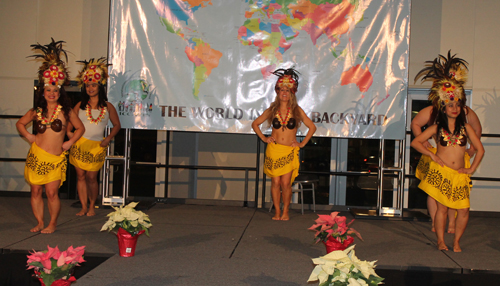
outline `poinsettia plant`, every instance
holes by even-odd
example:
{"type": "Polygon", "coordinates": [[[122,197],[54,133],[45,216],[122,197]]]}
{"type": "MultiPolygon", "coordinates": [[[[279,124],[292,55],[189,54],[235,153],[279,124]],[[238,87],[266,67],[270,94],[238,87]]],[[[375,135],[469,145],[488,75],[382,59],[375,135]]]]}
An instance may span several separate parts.
{"type": "Polygon", "coordinates": [[[354,219],[346,225],[346,216],[338,216],[339,212],[333,212],[329,215],[319,215],[318,214],[319,218],[315,220],[315,224],[308,229],[311,230],[316,231],[315,238],[315,242],[317,243],[320,241],[327,242],[330,236],[339,242],[343,243],[347,240],[353,241],[354,237],[355,236],[362,240],[361,234],[350,226],[354,221],[354,219]]]}
{"type": "Polygon", "coordinates": [[[336,250],[324,256],[313,259],[313,263],[316,265],[307,281],[310,282],[319,281],[319,286],[375,286],[381,284],[384,279],[377,275],[374,270],[376,261],[362,261],[355,256],[354,245],[344,250],[336,250]]]}
{"type": "Polygon", "coordinates": [[[29,269],[34,269],[36,277],[42,280],[45,285],[50,286],[55,280],[61,280],[76,281],[75,277],[71,275],[74,267],[85,261],[83,257],[85,246],[74,248],[71,245],[66,251],[60,251],[57,245],[54,249],[47,245],[48,250],[42,251],[33,251],[27,256],[28,260],[27,263],[29,269]]]}
{"type": "Polygon", "coordinates": [[[125,206],[113,207],[115,211],[108,214],[109,220],[102,226],[101,231],[109,230],[107,231],[118,231],[119,228],[122,228],[133,236],[137,235],[137,234],[143,230],[149,236],[148,230],[152,225],[148,215],[140,211],[135,210],[136,205],[137,207],[138,202],[132,202],[125,206]]]}

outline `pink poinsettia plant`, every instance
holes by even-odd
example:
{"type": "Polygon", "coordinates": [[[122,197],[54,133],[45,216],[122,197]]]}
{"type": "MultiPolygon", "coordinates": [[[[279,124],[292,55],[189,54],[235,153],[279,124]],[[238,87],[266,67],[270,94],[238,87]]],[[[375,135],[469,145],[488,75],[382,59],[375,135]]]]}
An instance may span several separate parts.
{"type": "Polygon", "coordinates": [[[345,244],[349,244],[353,242],[355,236],[362,240],[363,240],[359,232],[349,226],[354,222],[354,219],[346,225],[346,216],[338,216],[339,212],[333,212],[329,215],[319,215],[318,214],[319,218],[315,220],[315,224],[308,229],[311,230],[316,231],[315,238],[315,242],[318,243],[319,241],[326,242],[330,239],[330,237],[336,240],[340,243],[345,244]]]}
{"type": "Polygon", "coordinates": [[[48,250],[42,251],[33,251],[27,257],[28,259],[27,264],[29,269],[34,269],[36,277],[42,280],[46,286],[52,285],[53,282],[57,280],[65,280],[74,281],[76,280],[71,274],[74,267],[85,261],[83,257],[85,245],[75,248],[71,245],[66,251],[60,251],[57,246],[54,248],[47,246],[48,250]]]}

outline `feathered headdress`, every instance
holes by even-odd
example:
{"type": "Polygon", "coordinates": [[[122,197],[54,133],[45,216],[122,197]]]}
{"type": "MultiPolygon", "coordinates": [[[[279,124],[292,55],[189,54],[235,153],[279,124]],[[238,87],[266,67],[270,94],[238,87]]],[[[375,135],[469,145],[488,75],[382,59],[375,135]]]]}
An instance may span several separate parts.
{"type": "Polygon", "coordinates": [[[84,64],[83,69],[79,73],[77,78],[78,86],[82,87],[85,84],[91,82],[97,83],[105,85],[108,77],[108,66],[111,66],[107,62],[107,58],[103,57],[96,60],[92,58],[88,61],[84,60],[85,61],[77,61],[84,64]]]}
{"type": "Polygon", "coordinates": [[[299,72],[292,68],[288,68],[290,69],[278,69],[273,72],[272,73],[277,76],[279,77],[279,78],[275,86],[275,90],[278,94],[280,88],[282,87],[286,87],[290,89],[290,90],[294,95],[297,91],[299,82],[299,78],[298,74],[300,74],[299,72]]]}
{"type": "Polygon", "coordinates": [[[415,80],[424,73],[423,81],[427,79],[432,79],[433,83],[428,98],[432,103],[435,108],[439,109],[443,107],[451,101],[465,101],[465,92],[463,86],[467,79],[468,68],[467,67],[468,63],[464,60],[451,55],[449,50],[447,57],[440,55],[433,61],[426,61],[425,63],[430,65],[419,72],[415,78],[415,80]]]}
{"type": "Polygon", "coordinates": [[[61,55],[64,55],[67,63],[68,60],[66,51],[62,48],[62,44],[66,42],[62,41],[57,41],[56,43],[52,37],[52,43],[45,45],[40,45],[39,43],[31,45],[32,49],[36,50],[40,50],[42,54],[33,55],[27,57],[42,58],[44,61],[38,70],[39,83],[44,83],[44,86],[53,85],[57,85],[59,88],[63,85],[68,82],[68,73],[64,62],[61,58],[61,55]]]}

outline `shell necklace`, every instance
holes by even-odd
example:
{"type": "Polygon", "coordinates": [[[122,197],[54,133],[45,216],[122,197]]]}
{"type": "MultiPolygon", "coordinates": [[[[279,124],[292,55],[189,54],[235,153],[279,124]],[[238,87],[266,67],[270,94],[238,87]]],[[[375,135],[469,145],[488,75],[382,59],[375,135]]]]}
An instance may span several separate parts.
{"type": "Polygon", "coordinates": [[[283,132],[284,131],[288,122],[290,118],[290,107],[288,107],[286,116],[284,120],[281,115],[281,111],[279,109],[278,112],[278,120],[279,120],[282,127],[283,132]]]}
{"type": "Polygon", "coordinates": [[[44,125],[50,125],[54,120],[58,118],[58,114],[59,114],[62,108],[62,106],[58,104],[56,108],[55,108],[51,117],[50,120],[49,120],[43,116],[42,111],[43,111],[42,108],[38,107],[36,111],[38,121],[39,121],[44,125]]]}
{"type": "Polygon", "coordinates": [[[107,111],[107,108],[105,107],[99,107],[100,113],[99,115],[95,120],[92,115],[91,108],[90,104],[87,104],[86,109],[86,114],[87,118],[90,122],[90,123],[98,125],[102,120],[104,118],[107,111]]]}

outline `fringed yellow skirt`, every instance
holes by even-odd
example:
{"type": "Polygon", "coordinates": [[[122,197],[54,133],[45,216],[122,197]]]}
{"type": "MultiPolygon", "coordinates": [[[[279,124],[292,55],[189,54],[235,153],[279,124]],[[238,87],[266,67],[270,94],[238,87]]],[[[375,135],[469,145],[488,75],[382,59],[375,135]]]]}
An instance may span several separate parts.
{"type": "Polygon", "coordinates": [[[24,173],[25,179],[30,185],[43,185],[55,181],[60,180],[60,187],[66,179],[67,161],[66,156],[68,152],[66,151],[59,155],[54,155],[47,152],[41,148],[35,143],[32,144],[27,156],[24,173]]]}
{"type": "Polygon", "coordinates": [[[82,137],[70,148],[70,154],[69,159],[71,164],[80,169],[87,171],[99,171],[103,166],[106,155],[107,147],[100,147],[100,141],[96,141],[90,140],[82,137]]]}
{"type": "Polygon", "coordinates": [[[292,172],[291,183],[293,183],[294,179],[297,177],[300,164],[299,159],[299,147],[292,147],[279,144],[271,143],[267,145],[264,164],[264,172],[267,176],[272,177],[276,177],[284,175],[288,173],[292,172]]]}
{"type": "Polygon", "coordinates": [[[457,171],[446,166],[442,167],[437,163],[431,160],[431,161],[428,165],[428,169],[424,174],[418,187],[424,191],[430,196],[440,203],[449,208],[458,209],[470,208],[470,191],[472,186],[471,184],[470,175],[466,174],[462,174],[457,171]]]}

